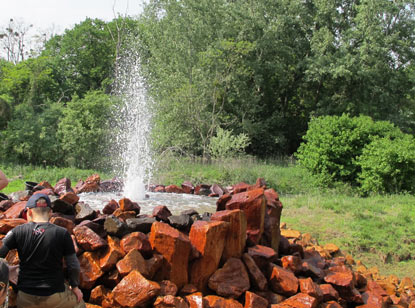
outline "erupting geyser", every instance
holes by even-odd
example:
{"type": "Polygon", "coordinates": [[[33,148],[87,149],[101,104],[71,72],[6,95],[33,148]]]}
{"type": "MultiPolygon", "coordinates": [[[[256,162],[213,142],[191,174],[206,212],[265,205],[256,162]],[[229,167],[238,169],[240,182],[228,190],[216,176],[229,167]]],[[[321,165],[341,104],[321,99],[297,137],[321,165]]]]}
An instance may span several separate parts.
{"type": "Polygon", "coordinates": [[[136,52],[130,50],[130,52],[125,54],[117,63],[118,67],[116,76],[115,93],[121,100],[120,107],[117,111],[116,119],[117,119],[116,145],[120,161],[115,164],[122,170],[122,175],[124,182],[124,196],[133,200],[142,200],[145,195],[145,186],[151,177],[152,165],[152,160],[150,140],[152,115],[150,105],[150,100],[147,96],[144,80],[140,72],[140,59],[136,52]]]}

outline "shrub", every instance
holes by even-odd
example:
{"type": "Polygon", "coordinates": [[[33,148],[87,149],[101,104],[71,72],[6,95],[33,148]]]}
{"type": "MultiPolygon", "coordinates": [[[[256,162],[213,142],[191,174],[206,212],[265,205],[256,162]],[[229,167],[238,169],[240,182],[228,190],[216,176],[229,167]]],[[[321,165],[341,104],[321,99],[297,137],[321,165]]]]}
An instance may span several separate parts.
{"type": "Polygon", "coordinates": [[[304,138],[304,143],[301,144],[296,155],[299,160],[299,163],[311,172],[321,184],[328,184],[337,181],[347,182],[353,185],[358,185],[357,179],[360,172],[360,165],[356,163],[356,158],[361,155],[364,147],[377,137],[384,137],[397,138],[404,134],[390,122],[381,121],[376,122],[367,116],[351,117],[344,114],[341,116],[325,116],[312,119],[309,124],[309,128],[304,138]]]}
{"type": "Polygon", "coordinates": [[[371,192],[386,193],[396,193],[405,191],[415,193],[415,138],[410,135],[406,135],[401,138],[392,140],[389,138],[378,138],[373,141],[363,149],[362,155],[358,158],[357,162],[361,167],[361,173],[358,180],[361,185],[361,191],[366,194],[371,192]]]}
{"type": "Polygon", "coordinates": [[[238,135],[233,135],[231,130],[225,130],[219,127],[217,130],[217,136],[210,139],[209,152],[212,158],[217,159],[221,159],[230,158],[234,157],[243,152],[250,143],[249,137],[246,134],[242,133],[238,135]]]}

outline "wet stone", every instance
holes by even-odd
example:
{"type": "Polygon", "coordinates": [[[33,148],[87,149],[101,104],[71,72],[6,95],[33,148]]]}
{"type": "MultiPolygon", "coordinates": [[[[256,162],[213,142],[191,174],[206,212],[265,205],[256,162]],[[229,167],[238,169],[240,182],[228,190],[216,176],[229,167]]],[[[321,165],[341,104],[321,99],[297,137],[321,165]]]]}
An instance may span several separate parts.
{"type": "Polygon", "coordinates": [[[64,200],[56,198],[50,198],[51,200],[51,205],[53,212],[56,212],[61,213],[67,215],[71,215],[75,214],[75,209],[73,205],[64,201],[64,200]]]}
{"type": "Polygon", "coordinates": [[[61,195],[66,193],[69,192],[73,192],[73,190],[71,187],[71,182],[69,178],[61,178],[56,184],[53,189],[54,189],[54,191],[57,195],[61,195]]]}
{"type": "Polygon", "coordinates": [[[184,193],[184,190],[181,188],[175,185],[170,185],[165,187],[165,191],[168,193],[184,193]]]}
{"type": "Polygon", "coordinates": [[[70,234],[73,234],[73,230],[75,226],[75,223],[71,220],[63,217],[55,216],[57,217],[52,217],[50,220],[50,222],[56,225],[66,228],[70,234]]]}
{"type": "Polygon", "coordinates": [[[77,242],[84,250],[89,251],[93,251],[107,246],[107,242],[103,239],[91,229],[85,226],[76,226],[73,230],[77,242]]]}
{"type": "Polygon", "coordinates": [[[126,219],[126,223],[128,227],[128,230],[131,232],[137,231],[145,233],[149,233],[152,225],[156,220],[154,217],[150,217],[146,216],[145,217],[141,217],[133,218],[126,219]]]}
{"type": "Polygon", "coordinates": [[[127,198],[124,198],[120,200],[119,201],[120,210],[125,211],[133,211],[138,215],[140,212],[140,206],[135,202],[134,202],[127,198]]]}
{"type": "Polygon", "coordinates": [[[111,235],[114,235],[120,238],[121,238],[130,231],[126,223],[122,222],[121,220],[116,217],[112,215],[109,215],[105,220],[104,224],[104,228],[107,233],[111,235]]]}
{"type": "Polygon", "coordinates": [[[90,252],[85,252],[79,257],[80,267],[81,268],[80,275],[80,288],[89,289],[93,288],[96,282],[104,273],[100,268],[98,259],[90,252]]]}
{"type": "Polygon", "coordinates": [[[184,214],[180,215],[173,215],[169,217],[168,218],[168,222],[172,227],[184,232],[189,232],[190,229],[192,224],[193,224],[193,221],[189,215],[185,215],[184,214]]]}
{"type": "Polygon", "coordinates": [[[164,205],[160,205],[155,207],[152,212],[152,216],[156,218],[159,221],[167,222],[169,217],[173,215],[172,214],[169,209],[165,206],[164,205]]]}
{"type": "Polygon", "coordinates": [[[119,208],[119,206],[118,202],[112,199],[103,207],[102,213],[104,214],[111,215],[115,210],[119,208]]]}

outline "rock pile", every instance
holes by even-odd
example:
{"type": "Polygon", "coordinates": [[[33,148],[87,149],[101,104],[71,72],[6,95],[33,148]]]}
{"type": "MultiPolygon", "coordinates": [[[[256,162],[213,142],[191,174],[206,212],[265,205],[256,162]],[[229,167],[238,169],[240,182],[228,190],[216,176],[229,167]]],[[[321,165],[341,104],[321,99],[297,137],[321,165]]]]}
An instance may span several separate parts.
{"type": "MultiPolygon", "coordinates": [[[[128,199],[112,200],[103,206],[102,212],[93,210],[86,204],[80,202],[77,193],[117,188],[119,184],[108,182],[103,186],[98,175],[94,175],[72,188],[69,179],[62,179],[53,187],[46,182],[40,183],[33,193],[47,193],[53,202],[53,215],[51,222],[67,229],[72,236],[81,266],[81,287],[89,308],[130,307],[187,308],[232,307],[259,308],[263,307],[280,308],[299,308],[376,307],[415,308],[415,291],[412,281],[408,278],[400,280],[395,276],[382,277],[376,269],[368,269],[348,256],[343,256],[338,247],[332,244],[321,246],[307,234],[287,229],[285,225],[279,226],[282,206],[276,191],[267,188],[264,180],[258,179],[255,185],[241,183],[225,189],[219,186],[200,185],[195,187],[187,182],[180,186],[151,186],[150,190],[177,193],[191,193],[218,196],[217,213],[200,215],[195,211],[187,211],[179,215],[172,215],[166,206],[155,207],[152,215],[140,215],[140,205],[128,199]]],[[[21,192],[0,203],[0,233],[2,238],[11,229],[26,222],[21,216],[29,193],[21,192]]],[[[9,264],[18,264],[17,251],[10,251],[7,257],[9,264]]],[[[10,304],[13,308],[13,295],[10,304]]]]}

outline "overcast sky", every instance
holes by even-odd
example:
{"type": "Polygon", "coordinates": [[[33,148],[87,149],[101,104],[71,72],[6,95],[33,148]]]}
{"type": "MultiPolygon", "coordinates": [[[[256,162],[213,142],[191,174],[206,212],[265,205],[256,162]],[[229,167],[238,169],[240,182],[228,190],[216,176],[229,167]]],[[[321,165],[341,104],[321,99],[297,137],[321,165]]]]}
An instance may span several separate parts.
{"type": "Polygon", "coordinates": [[[30,24],[39,29],[49,29],[54,26],[56,32],[63,32],[64,29],[71,28],[76,24],[82,21],[87,17],[94,18],[99,18],[110,22],[114,17],[113,6],[116,13],[124,15],[135,16],[141,12],[143,0],[0,0],[0,26],[2,27],[8,24],[9,19],[13,18],[17,21],[21,21],[25,24],[30,24]]]}

